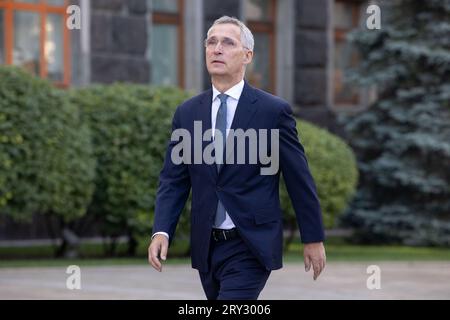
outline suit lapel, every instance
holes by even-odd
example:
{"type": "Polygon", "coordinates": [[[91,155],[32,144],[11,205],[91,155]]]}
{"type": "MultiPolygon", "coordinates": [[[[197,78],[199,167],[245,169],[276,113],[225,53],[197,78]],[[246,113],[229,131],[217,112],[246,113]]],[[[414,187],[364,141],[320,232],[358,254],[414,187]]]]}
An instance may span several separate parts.
{"type": "MultiPolygon", "coordinates": [[[[201,104],[197,114],[196,119],[200,119],[202,126],[202,138],[205,131],[212,128],[211,117],[212,109],[211,104],[212,106],[212,89],[208,89],[210,90],[206,91],[204,96],[201,100],[201,104]]],[[[203,164],[208,167],[208,170],[214,182],[217,180],[218,175],[216,167],[214,163],[210,165],[208,164],[203,164]]],[[[208,144],[212,143],[212,139],[209,141],[202,141],[202,155],[203,157],[203,152],[208,144]]]]}

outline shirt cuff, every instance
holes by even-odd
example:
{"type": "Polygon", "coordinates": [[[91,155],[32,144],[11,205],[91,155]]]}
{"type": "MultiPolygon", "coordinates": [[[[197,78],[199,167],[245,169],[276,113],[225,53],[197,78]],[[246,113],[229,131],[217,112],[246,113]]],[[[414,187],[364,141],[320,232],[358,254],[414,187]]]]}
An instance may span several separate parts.
{"type": "Polygon", "coordinates": [[[168,233],[164,232],[156,232],[152,235],[151,239],[153,240],[153,239],[156,235],[161,234],[167,237],[168,241],[169,240],[169,236],[168,233]]]}

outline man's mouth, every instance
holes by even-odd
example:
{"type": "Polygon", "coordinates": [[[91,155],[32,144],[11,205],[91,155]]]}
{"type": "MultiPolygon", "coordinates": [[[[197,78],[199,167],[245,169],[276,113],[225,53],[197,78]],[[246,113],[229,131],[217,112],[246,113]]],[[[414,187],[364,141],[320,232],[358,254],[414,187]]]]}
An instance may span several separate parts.
{"type": "Polygon", "coordinates": [[[223,61],[215,60],[213,60],[212,63],[216,63],[225,64],[223,61]]]}

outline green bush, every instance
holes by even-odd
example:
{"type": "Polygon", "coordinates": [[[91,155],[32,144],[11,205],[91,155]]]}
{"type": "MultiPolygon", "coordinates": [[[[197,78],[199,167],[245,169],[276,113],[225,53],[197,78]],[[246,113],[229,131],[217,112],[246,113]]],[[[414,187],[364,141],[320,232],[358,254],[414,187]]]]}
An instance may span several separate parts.
{"type": "MultiPolygon", "coordinates": [[[[325,130],[304,121],[297,120],[297,129],[300,141],[304,147],[312,175],[316,184],[318,194],[323,214],[324,224],[326,228],[332,228],[336,224],[338,216],[343,212],[354,193],[358,179],[358,172],[354,155],[349,146],[341,139],[325,130]]],[[[297,228],[297,223],[295,218],[295,214],[283,180],[280,184],[280,196],[281,206],[284,213],[284,219],[291,232],[290,236],[287,240],[287,245],[291,242],[297,228]]]]}
{"type": "Polygon", "coordinates": [[[78,111],[68,100],[65,93],[55,88],[49,82],[34,77],[15,67],[0,67],[0,211],[2,215],[8,216],[17,221],[30,221],[34,213],[46,214],[58,217],[58,221],[62,224],[83,216],[92,197],[95,161],[92,155],[89,130],[80,120],[78,111]]]}
{"type": "MultiPolygon", "coordinates": [[[[0,75],[0,211],[16,220],[29,220],[33,213],[44,213],[59,216],[63,224],[80,217],[88,210],[89,214],[103,222],[103,235],[114,237],[126,234],[129,238],[129,253],[133,254],[136,249],[136,236],[150,232],[159,177],[171,129],[172,116],[177,106],[189,97],[187,93],[175,88],[153,88],[143,85],[118,84],[110,85],[96,85],[89,88],[70,90],[70,99],[66,98],[66,93],[56,89],[46,81],[35,78],[16,68],[1,67],[0,75]]],[[[299,129],[317,186],[326,226],[331,227],[353,192],[358,177],[352,152],[341,140],[322,130],[300,120],[299,129]]],[[[297,223],[283,182],[281,188],[282,205],[287,223],[297,223]]],[[[189,215],[182,214],[177,232],[184,234],[189,233],[189,215]]],[[[184,210],[190,212],[190,200],[184,210]]]]}
{"type": "MultiPolygon", "coordinates": [[[[172,116],[177,106],[189,96],[179,89],[166,87],[162,88],[152,88],[145,85],[115,84],[113,85],[96,85],[89,88],[74,90],[71,95],[74,103],[79,106],[84,120],[91,127],[94,150],[97,161],[94,198],[88,210],[102,222],[104,235],[115,237],[126,234],[129,239],[129,254],[134,255],[137,245],[136,236],[140,234],[150,234],[159,175],[162,166],[168,139],[170,140],[172,116]]],[[[185,229],[187,217],[183,215],[182,224],[185,229]]]]}

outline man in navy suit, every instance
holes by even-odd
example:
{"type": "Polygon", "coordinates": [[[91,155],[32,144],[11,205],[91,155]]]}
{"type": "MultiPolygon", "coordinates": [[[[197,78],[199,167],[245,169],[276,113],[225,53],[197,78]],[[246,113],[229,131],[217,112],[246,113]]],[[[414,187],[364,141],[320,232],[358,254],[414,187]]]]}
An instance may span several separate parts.
{"type": "MultiPolygon", "coordinates": [[[[211,77],[212,88],[186,101],[178,107],[174,115],[172,126],[173,134],[168,146],[163,168],[161,172],[156,201],[152,240],[148,251],[150,265],[162,272],[161,260],[166,260],[169,245],[172,239],[182,210],[192,188],[191,237],[191,249],[192,267],[198,270],[203,288],[208,299],[257,299],[271,272],[282,267],[282,253],[283,233],[279,194],[279,176],[282,172],[296,215],[304,248],[305,271],[313,267],[315,281],[325,266],[324,234],[320,207],[314,182],[309,170],[304,150],[297,137],[296,125],[290,106],[282,99],[250,86],[244,79],[246,66],[252,61],[254,41],[251,31],[239,20],[225,16],[215,21],[209,30],[205,41],[207,69],[211,77]],[[248,161],[256,153],[250,146],[253,135],[249,134],[248,144],[229,144],[231,131],[257,132],[270,131],[275,133],[262,145],[270,155],[278,158],[272,162],[280,167],[267,174],[267,160],[248,161]],[[204,158],[213,143],[213,155],[216,161],[212,163],[204,158]],[[174,132],[179,136],[186,133],[192,137],[181,142],[174,139],[174,132]],[[177,152],[184,161],[174,159],[177,152]],[[238,161],[242,154],[246,162],[238,161]],[[207,135],[208,128],[212,136],[207,135]]],[[[256,136],[260,147],[263,138],[256,136]]]]}

